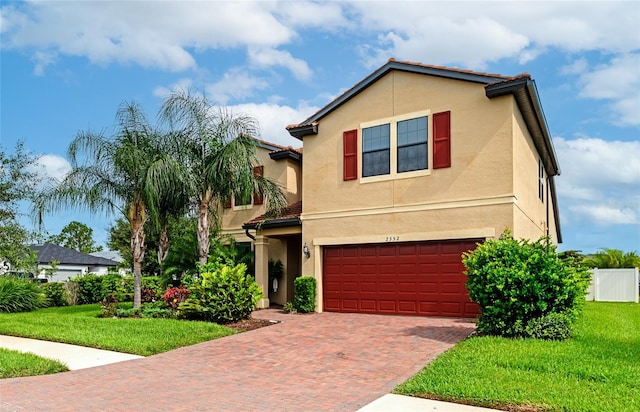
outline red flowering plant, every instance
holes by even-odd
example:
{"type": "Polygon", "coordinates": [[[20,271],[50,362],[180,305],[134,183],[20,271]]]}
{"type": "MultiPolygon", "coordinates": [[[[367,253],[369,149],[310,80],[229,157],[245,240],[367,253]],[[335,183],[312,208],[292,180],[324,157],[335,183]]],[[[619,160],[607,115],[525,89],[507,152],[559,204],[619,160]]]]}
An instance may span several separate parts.
{"type": "Polygon", "coordinates": [[[168,289],[162,297],[167,306],[173,310],[177,310],[179,305],[184,301],[190,296],[190,292],[184,285],[179,287],[173,287],[168,289]]]}

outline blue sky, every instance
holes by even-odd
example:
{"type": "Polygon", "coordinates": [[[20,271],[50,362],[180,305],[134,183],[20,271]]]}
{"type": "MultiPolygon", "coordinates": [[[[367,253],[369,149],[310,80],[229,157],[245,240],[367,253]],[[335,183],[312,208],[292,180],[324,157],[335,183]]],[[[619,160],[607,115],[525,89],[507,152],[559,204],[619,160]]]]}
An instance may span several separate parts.
{"type": "MultiPolygon", "coordinates": [[[[17,2],[3,1],[0,10],[1,56],[0,145],[10,152],[19,139],[35,154],[41,155],[39,172],[58,179],[69,169],[65,149],[79,130],[111,132],[117,107],[125,100],[141,103],[150,119],[154,119],[163,97],[173,89],[188,87],[206,92],[209,97],[239,113],[251,114],[260,121],[263,139],[286,145],[300,145],[283,129],[287,124],[298,123],[391,58],[510,75],[529,72],[536,81],[562,171],[557,181],[564,244],[559,249],[576,249],[588,253],[606,247],[640,251],[640,1],[607,2],[439,2],[421,1],[401,2],[369,1],[313,2],[97,1],[17,2]]],[[[93,216],[81,210],[70,210],[45,217],[46,231],[57,234],[72,219],[91,225],[98,243],[106,242],[108,226],[116,216],[93,216]]],[[[22,217],[25,224],[32,225],[29,216],[22,217]]]]}

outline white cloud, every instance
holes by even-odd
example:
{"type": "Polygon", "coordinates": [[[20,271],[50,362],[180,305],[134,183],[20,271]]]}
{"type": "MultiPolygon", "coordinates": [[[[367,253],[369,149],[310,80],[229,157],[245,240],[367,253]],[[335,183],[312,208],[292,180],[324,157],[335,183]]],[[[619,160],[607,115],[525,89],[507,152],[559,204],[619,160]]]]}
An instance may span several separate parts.
{"type": "Polygon", "coordinates": [[[377,44],[362,47],[365,51],[363,59],[368,66],[377,66],[392,56],[402,59],[409,59],[446,65],[459,64],[472,69],[482,68],[489,62],[494,62],[504,58],[513,58],[523,64],[547,50],[556,49],[571,52],[598,50],[616,53],[627,53],[638,49],[637,23],[640,18],[640,7],[630,7],[631,2],[585,2],[577,6],[575,2],[370,2],[351,1],[351,7],[362,32],[377,33],[379,37],[377,44]]]}
{"type": "Polygon", "coordinates": [[[258,77],[251,74],[246,70],[242,68],[232,68],[224,74],[222,78],[214,83],[206,85],[206,91],[216,104],[225,104],[232,99],[244,99],[252,96],[256,90],[263,90],[268,88],[269,84],[264,78],[258,77]]]}
{"type": "Polygon", "coordinates": [[[579,80],[581,86],[580,97],[586,98],[607,100],[611,102],[611,108],[615,115],[615,122],[624,126],[640,126],[640,53],[632,53],[613,58],[609,64],[598,66],[582,74],[579,80]]]}
{"type": "Polygon", "coordinates": [[[601,139],[582,136],[575,139],[554,138],[554,143],[563,174],[557,178],[557,184],[560,206],[570,211],[571,224],[596,224],[605,226],[615,224],[640,224],[640,163],[636,160],[640,158],[640,141],[608,141],[601,139]]]}
{"type": "Polygon", "coordinates": [[[268,48],[266,49],[260,49],[250,48],[248,54],[250,64],[261,68],[268,68],[276,66],[280,66],[289,69],[294,76],[299,80],[307,81],[311,78],[312,72],[307,63],[303,60],[293,57],[289,52],[285,51],[268,48]]]}
{"type": "Polygon", "coordinates": [[[588,204],[583,204],[579,205],[571,206],[569,208],[572,212],[580,215],[595,224],[601,226],[605,226],[619,224],[636,224],[640,223],[640,212],[638,208],[624,207],[614,204],[598,204],[594,205],[588,204]]]}
{"type": "Polygon", "coordinates": [[[564,75],[577,75],[582,74],[586,72],[588,68],[588,62],[586,58],[583,57],[576,60],[570,64],[564,66],[560,68],[560,73],[564,75]]]}
{"type": "Polygon", "coordinates": [[[147,2],[132,1],[128,2],[34,2],[2,7],[3,48],[33,50],[51,55],[85,56],[93,63],[107,64],[113,62],[127,63],[132,62],[145,67],[155,67],[171,71],[178,71],[196,67],[196,63],[191,51],[247,45],[273,47],[290,41],[295,32],[278,21],[273,15],[277,5],[271,2],[147,2]]]}
{"type": "Polygon", "coordinates": [[[189,78],[182,78],[168,87],[162,86],[157,86],[153,91],[153,95],[161,98],[165,98],[174,92],[183,91],[189,90],[193,84],[193,80],[189,78]]]}
{"type": "Polygon", "coordinates": [[[306,118],[319,109],[302,104],[297,107],[276,104],[272,103],[251,103],[228,106],[233,113],[241,113],[249,115],[257,119],[261,128],[261,134],[260,138],[267,141],[285,146],[301,147],[303,142],[290,136],[285,127],[290,124],[295,124],[306,118]]]}
{"type": "Polygon", "coordinates": [[[31,170],[36,172],[40,178],[46,181],[56,180],[60,182],[71,169],[71,166],[67,160],[60,156],[52,154],[45,154],[38,157],[37,161],[31,168],[31,170]]]}

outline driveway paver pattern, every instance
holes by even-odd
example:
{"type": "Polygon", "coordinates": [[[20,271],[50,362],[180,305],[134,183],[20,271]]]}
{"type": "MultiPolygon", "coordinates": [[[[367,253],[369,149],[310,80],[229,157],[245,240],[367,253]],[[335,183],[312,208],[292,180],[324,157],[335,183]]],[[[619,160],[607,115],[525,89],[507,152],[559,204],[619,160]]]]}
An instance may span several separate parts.
{"type": "Polygon", "coordinates": [[[175,350],[146,358],[52,375],[0,380],[0,409],[4,411],[168,411],[355,411],[389,392],[441,353],[472,333],[476,326],[469,319],[330,313],[295,315],[270,309],[254,312],[254,317],[282,321],[275,325],[175,350]]]}

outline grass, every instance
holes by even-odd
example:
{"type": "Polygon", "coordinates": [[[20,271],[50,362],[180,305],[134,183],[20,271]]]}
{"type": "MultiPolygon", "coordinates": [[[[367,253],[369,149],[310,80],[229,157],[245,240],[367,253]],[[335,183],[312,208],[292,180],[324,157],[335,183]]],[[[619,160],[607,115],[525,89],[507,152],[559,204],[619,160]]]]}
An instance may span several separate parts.
{"type": "Polygon", "coordinates": [[[0,379],[15,377],[20,377],[42,375],[68,371],[68,368],[63,364],[57,361],[43,358],[29,353],[23,353],[16,351],[0,348],[0,379]]]}
{"type": "Polygon", "coordinates": [[[489,407],[514,408],[509,410],[574,411],[640,411],[640,304],[620,303],[587,302],[583,315],[576,325],[572,339],[560,342],[529,339],[510,339],[491,337],[475,337],[467,339],[442,355],[411,379],[395,388],[396,393],[489,407]]]}
{"type": "Polygon", "coordinates": [[[113,318],[97,318],[100,311],[100,304],[41,309],[32,312],[0,314],[0,334],[54,341],[146,356],[168,351],[173,349],[223,337],[235,333],[232,329],[208,322],[184,321],[170,319],[132,318],[117,319],[113,318]]]}

